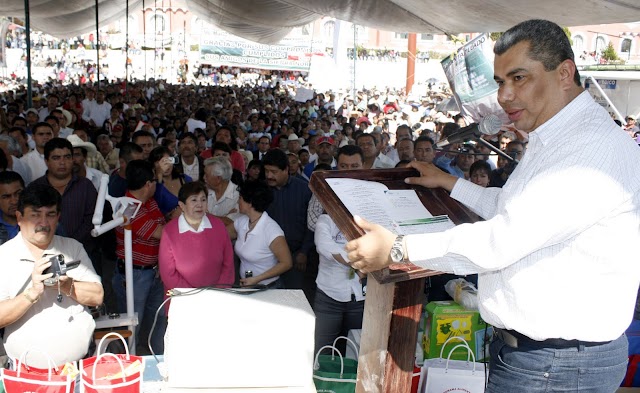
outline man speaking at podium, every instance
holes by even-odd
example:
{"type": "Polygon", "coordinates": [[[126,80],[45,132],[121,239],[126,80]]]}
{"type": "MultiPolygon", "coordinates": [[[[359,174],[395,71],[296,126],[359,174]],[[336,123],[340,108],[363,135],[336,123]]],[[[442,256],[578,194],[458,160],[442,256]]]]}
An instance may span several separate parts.
{"type": "Polygon", "coordinates": [[[497,329],[490,347],[491,362],[487,392],[545,392],[549,391],[614,392],[624,377],[627,361],[627,340],[623,333],[631,322],[640,278],[640,264],[637,260],[637,246],[640,242],[640,150],[581,86],[570,43],[562,28],[548,20],[530,20],[517,25],[504,33],[495,45],[495,79],[499,86],[498,101],[516,127],[529,134],[528,151],[503,188],[484,188],[446,174],[430,164],[415,162],[411,164],[422,176],[407,179],[407,183],[433,188],[441,187],[451,192],[451,196],[479,214],[486,221],[460,225],[442,233],[398,236],[377,225],[356,218],[356,223],[369,233],[345,246],[353,267],[365,272],[377,271],[395,261],[406,261],[430,269],[464,275],[479,272],[478,301],[482,318],[497,329]]]}

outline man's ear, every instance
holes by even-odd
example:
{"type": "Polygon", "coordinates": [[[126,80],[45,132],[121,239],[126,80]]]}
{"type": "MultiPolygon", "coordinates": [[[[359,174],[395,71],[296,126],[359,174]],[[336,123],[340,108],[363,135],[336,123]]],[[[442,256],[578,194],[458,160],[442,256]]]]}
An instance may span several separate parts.
{"type": "Polygon", "coordinates": [[[560,77],[560,81],[561,87],[566,88],[571,87],[575,84],[574,80],[574,76],[576,71],[576,65],[572,60],[566,59],[558,66],[558,70],[560,77]]]}

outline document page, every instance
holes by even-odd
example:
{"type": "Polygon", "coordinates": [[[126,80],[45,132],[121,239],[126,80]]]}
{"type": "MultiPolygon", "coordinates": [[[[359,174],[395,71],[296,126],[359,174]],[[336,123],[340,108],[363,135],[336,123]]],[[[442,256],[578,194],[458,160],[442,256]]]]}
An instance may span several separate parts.
{"type": "Polygon", "coordinates": [[[352,215],[359,215],[368,221],[376,223],[397,234],[409,234],[439,232],[446,230],[455,226],[451,220],[446,215],[434,217],[424,206],[420,200],[415,190],[389,190],[384,184],[376,182],[356,179],[334,178],[328,178],[327,182],[352,215]]]}

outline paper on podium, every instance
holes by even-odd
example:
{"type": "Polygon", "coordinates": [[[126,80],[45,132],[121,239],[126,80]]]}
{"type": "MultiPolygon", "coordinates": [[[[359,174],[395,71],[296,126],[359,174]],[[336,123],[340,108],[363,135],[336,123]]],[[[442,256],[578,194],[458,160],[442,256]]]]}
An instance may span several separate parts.
{"type": "MultiPolygon", "coordinates": [[[[232,388],[312,387],[315,316],[302,290],[270,290],[241,295],[219,290],[206,290],[194,295],[173,297],[170,306],[167,332],[165,338],[165,360],[168,372],[168,386],[174,388],[232,388]]],[[[177,289],[182,293],[190,289],[177,289]]]]}

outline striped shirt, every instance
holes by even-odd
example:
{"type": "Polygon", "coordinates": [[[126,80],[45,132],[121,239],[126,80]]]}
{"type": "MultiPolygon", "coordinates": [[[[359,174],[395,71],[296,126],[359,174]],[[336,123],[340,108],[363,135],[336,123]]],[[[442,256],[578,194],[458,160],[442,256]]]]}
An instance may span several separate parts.
{"type": "MultiPolygon", "coordinates": [[[[152,236],[156,229],[165,224],[165,220],[155,200],[151,198],[142,204],[137,214],[131,222],[132,230],[132,244],[133,264],[143,266],[155,266],[158,262],[158,257],[160,240],[153,237],[152,236]]],[[[124,230],[122,226],[116,227],[116,254],[118,258],[124,259],[124,230]]],[[[127,191],[126,197],[136,198],[127,191]]]]}
{"type": "Polygon", "coordinates": [[[640,238],[640,149],[612,120],[607,112],[592,99],[588,92],[583,92],[553,117],[530,133],[527,152],[503,188],[483,188],[462,179],[457,181],[451,195],[478,213],[487,221],[461,225],[441,233],[406,236],[408,256],[413,263],[431,269],[460,274],[479,272],[478,287],[479,308],[483,319],[496,327],[515,330],[535,340],[555,338],[600,342],[617,339],[631,323],[640,276],[637,250],[640,238]]]}

